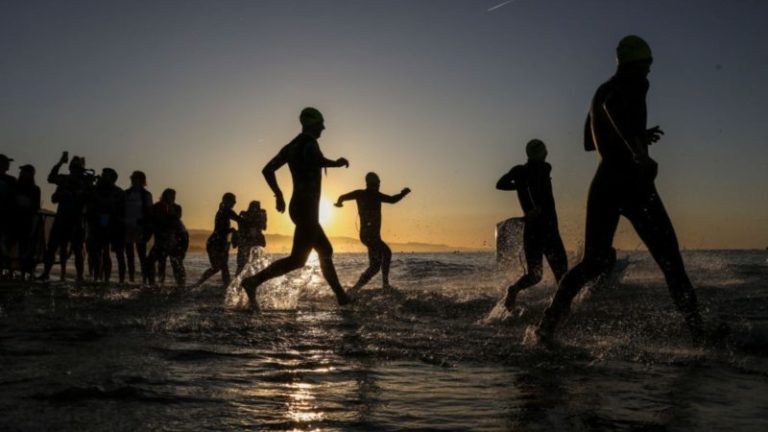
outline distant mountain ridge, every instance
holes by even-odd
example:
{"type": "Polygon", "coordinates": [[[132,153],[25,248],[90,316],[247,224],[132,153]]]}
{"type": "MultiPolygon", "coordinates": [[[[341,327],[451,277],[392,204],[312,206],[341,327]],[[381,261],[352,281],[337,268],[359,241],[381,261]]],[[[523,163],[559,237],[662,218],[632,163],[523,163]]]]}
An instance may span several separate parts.
{"type": "MultiPolygon", "coordinates": [[[[441,244],[435,244],[415,242],[408,242],[404,243],[394,242],[387,243],[394,252],[452,252],[456,251],[463,252],[477,251],[483,249],[460,247],[441,244]]],[[[329,237],[336,252],[367,252],[366,248],[358,239],[341,236],[329,237]]],[[[279,253],[286,253],[291,251],[293,237],[279,234],[266,234],[267,248],[270,252],[279,253]]],[[[190,251],[196,252],[205,251],[205,242],[212,231],[199,229],[190,229],[190,251]]]]}

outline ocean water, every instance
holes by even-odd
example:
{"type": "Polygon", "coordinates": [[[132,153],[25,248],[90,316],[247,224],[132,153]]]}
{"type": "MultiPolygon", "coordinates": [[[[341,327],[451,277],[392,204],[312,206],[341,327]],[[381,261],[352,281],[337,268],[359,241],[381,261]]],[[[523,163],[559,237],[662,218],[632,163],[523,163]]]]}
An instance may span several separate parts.
{"type": "MultiPolygon", "coordinates": [[[[582,294],[558,336],[562,346],[551,351],[524,343],[526,329],[537,322],[555,288],[548,270],[544,282],[518,296],[519,308],[512,314],[500,313],[497,304],[507,284],[520,275],[521,267],[497,268],[493,254],[395,254],[391,276],[396,292],[381,291],[379,276],[358,294],[354,306],[339,309],[321,278],[316,263],[261,288],[257,313],[238,306],[243,297],[234,287],[223,287],[217,275],[201,288],[146,287],[52,282],[48,284],[0,284],[0,430],[132,431],[136,430],[429,431],[588,431],[599,430],[704,431],[768,431],[768,253],[761,251],[693,251],[683,253],[705,318],[710,324],[727,323],[733,331],[719,347],[694,348],[670,299],[661,275],[645,252],[629,252],[630,265],[621,282],[582,294]]],[[[343,284],[351,286],[367,264],[362,254],[339,254],[334,258],[343,284]]],[[[194,254],[187,259],[191,282],[205,269],[206,257],[194,254]]]]}

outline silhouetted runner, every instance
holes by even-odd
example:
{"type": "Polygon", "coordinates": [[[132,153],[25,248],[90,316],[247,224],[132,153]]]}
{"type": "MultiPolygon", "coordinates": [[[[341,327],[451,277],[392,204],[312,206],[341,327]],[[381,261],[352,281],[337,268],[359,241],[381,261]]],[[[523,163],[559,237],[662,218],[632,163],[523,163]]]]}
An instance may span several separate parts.
{"type": "Polygon", "coordinates": [[[545,145],[541,140],[533,139],[526,144],[526,152],[528,159],[527,164],[515,166],[497,181],[496,188],[505,191],[516,190],[520,204],[525,216],[523,239],[527,268],[527,272],[508,288],[504,306],[511,311],[514,306],[517,295],[520,291],[536,284],[542,279],[543,269],[542,255],[546,256],[557,282],[561,279],[567,270],[567,256],[560,236],[550,176],[551,166],[545,160],[548,153],[545,145]]]}
{"type": "Polygon", "coordinates": [[[221,270],[222,276],[222,281],[226,287],[231,281],[228,264],[230,245],[229,237],[237,230],[231,227],[230,221],[240,222],[240,218],[233,210],[236,201],[236,197],[233,193],[227,192],[223,196],[218,210],[215,217],[214,229],[206,243],[206,250],[209,258],[210,268],[205,271],[197,282],[192,286],[196,287],[201,285],[209,278],[221,270]]]}
{"type": "Polygon", "coordinates": [[[317,140],[325,129],[323,116],[317,109],[308,107],[301,111],[300,118],[302,132],[288,144],[266,165],[262,171],[267,182],[275,195],[277,212],[285,212],[285,204],[283,196],[276,179],[275,172],[284,165],[288,163],[293,183],[293,192],[289,207],[289,214],[296,227],[290,256],[276,261],[257,274],[244,280],[242,284],[249,298],[251,305],[255,306],[255,289],[267,280],[300,268],[304,266],[312,249],[317,251],[322,273],[335,294],[340,305],[346,304],[350,301],[340,284],[332,259],[333,249],[319,222],[319,204],[321,192],[322,169],[329,167],[348,167],[349,163],[344,157],[334,161],[326,158],[321,151],[317,140]]]}
{"type": "Polygon", "coordinates": [[[259,201],[251,201],[247,210],[239,213],[238,230],[233,237],[233,244],[235,243],[238,250],[237,257],[237,269],[236,273],[240,273],[247,263],[249,259],[251,250],[255,247],[266,247],[266,240],[263,232],[267,227],[267,215],[265,210],[261,208],[259,201]]]}
{"type": "Polygon", "coordinates": [[[663,272],[674,302],[683,315],[695,342],[701,341],[702,328],[696,295],[686,273],[673,226],[653,183],[657,173],[657,164],[649,157],[648,146],[657,141],[663,133],[658,126],[647,129],[646,96],[649,86],[647,78],[652,60],[650,46],[640,37],[631,35],[621,39],[617,49],[618,68],[614,76],[599,87],[593,98],[585,129],[585,147],[587,151],[598,150],[601,160],[589,190],[584,256],[581,262],[568,272],[560,282],[558,290],[537,329],[537,336],[542,343],[551,342],[556,326],[569,311],[572,299],[585,284],[600,274],[613,257],[612,242],[620,216],[625,216],[632,224],[663,272]]]}
{"type": "Polygon", "coordinates": [[[409,188],[404,188],[399,194],[392,196],[387,195],[380,192],[380,179],[376,173],[370,172],[365,177],[366,189],[353,191],[340,196],[335,204],[338,207],[342,207],[344,201],[356,200],[361,225],[360,230],[360,240],[368,248],[369,266],[363,273],[351,290],[357,290],[361,288],[381,269],[382,273],[382,288],[387,289],[392,288],[389,282],[389,273],[392,253],[390,248],[381,238],[381,202],[393,204],[398,202],[411,192],[409,188]]]}

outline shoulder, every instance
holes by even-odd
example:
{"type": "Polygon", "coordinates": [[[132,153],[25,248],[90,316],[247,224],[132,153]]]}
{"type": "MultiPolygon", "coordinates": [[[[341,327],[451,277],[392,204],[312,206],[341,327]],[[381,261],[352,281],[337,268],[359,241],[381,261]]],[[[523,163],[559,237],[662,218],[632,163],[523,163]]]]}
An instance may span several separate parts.
{"type": "Polygon", "coordinates": [[[515,165],[510,171],[510,172],[513,176],[517,178],[525,173],[525,166],[523,165],[515,165]]]}

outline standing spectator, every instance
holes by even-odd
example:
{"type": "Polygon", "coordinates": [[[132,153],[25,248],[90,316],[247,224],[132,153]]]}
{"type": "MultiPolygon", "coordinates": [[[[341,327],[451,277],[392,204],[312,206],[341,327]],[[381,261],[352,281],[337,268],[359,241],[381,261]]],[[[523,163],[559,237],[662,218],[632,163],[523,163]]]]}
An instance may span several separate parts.
{"type": "Polygon", "coordinates": [[[130,177],[131,187],[125,191],[125,253],[127,260],[128,281],[134,282],[135,274],[135,258],[137,254],[143,283],[149,283],[147,264],[147,243],[151,235],[151,211],[153,203],[153,196],[146,188],[147,181],[145,173],[141,171],[134,171],[130,177]]]}

